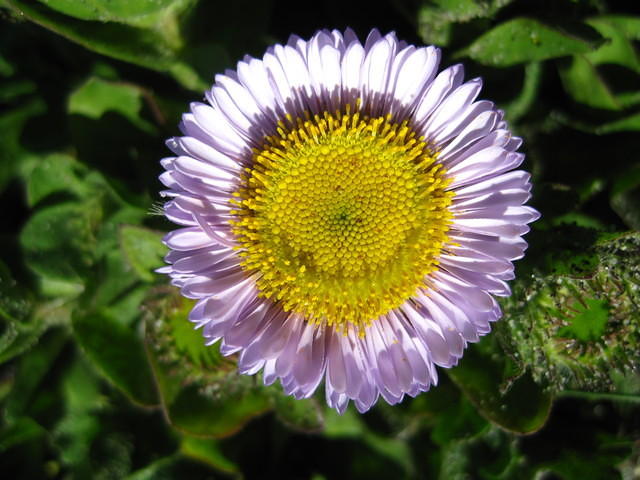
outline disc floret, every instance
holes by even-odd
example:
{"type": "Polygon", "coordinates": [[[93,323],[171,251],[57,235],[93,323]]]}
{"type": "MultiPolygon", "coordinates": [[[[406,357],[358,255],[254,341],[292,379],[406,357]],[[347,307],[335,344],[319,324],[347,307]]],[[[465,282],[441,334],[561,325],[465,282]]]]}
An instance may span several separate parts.
{"type": "Polygon", "coordinates": [[[258,274],[256,284],[261,295],[282,303],[283,309],[304,315],[307,320],[343,328],[350,324],[360,328],[401,305],[425,284],[425,279],[437,266],[439,253],[448,240],[447,234],[452,216],[449,210],[453,194],[446,189],[449,181],[431,146],[414,132],[407,122],[393,122],[391,116],[370,117],[348,110],[281,121],[275,135],[266,138],[263,149],[254,151],[252,165],[245,169],[240,188],[234,193],[233,228],[244,270],[258,274]]]}

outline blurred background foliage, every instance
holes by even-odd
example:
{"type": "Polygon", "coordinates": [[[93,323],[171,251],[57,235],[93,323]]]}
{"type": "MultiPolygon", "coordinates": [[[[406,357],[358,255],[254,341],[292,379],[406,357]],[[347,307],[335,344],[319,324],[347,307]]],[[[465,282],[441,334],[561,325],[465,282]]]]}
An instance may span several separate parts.
{"type": "Polygon", "coordinates": [[[560,479],[640,478],[640,266],[640,6],[635,2],[596,0],[390,0],[382,5],[332,0],[303,4],[289,0],[215,2],[194,0],[0,0],[0,192],[3,207],[0,228],[0,470],[5,478],[155,479],[160,478],[324,478],[560,479]],[[351,407],[342,418],[326,408],[322,395],[302,402],[283,396],[279,386],[263,387],[259,378],[236,375],[234,359],[221,357],[216,347],[208,348],[186,320],[190,305],[152,271],[163,263],[162,233],[172,228],[159,213],[159,159],[168,155],[163,139],[176,134],[180,115],[211,84],[214,74],[233,67],[244,54],[260,56],[268,44],[285,41],[290,32],[307,37],[319,28],[351,26],[362,36],[373,27],[395,31],[408,42],[442,45],[444,65],[464,61],[468,77],[483,76],[483,95],[503,108],[514,131],[525,138],[526,168],[534,173],[534,205],[543,215],[528,236],[530,251],[518,264],[513,296],[504,300],[505,317],[491,335],[469,348],[459,367],[441,372],[439,387],[393,408],[381,402],[369,413],[359,416],[351,407]]]}

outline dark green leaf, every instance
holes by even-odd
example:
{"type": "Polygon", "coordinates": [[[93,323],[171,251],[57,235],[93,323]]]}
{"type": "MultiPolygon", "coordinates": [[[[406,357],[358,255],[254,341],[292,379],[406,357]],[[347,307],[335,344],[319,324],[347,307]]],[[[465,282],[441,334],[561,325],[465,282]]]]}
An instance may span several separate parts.
{"type": "Polygon", "coordinates": [[[9,180],[18,173],[18,169],[20,162],[25,160],[29,155],[21,143],[20,137],[23,131],[24,126],[29,119],[41,113],[45,110],[44,102],[40,99],[34,99],[24,105],[0,114],[0,130],[2,133],[3,143],[0,149],[0,191],[2,191],[9,180]]]}
{"type": "Polygon", "coordinates": [[[76,295],[84,289],[83,277],[93,264],[96,245],[95,231],[102,215],[102,211],[97,201],[89,201],[82,204],[70,202],[60,204],[38,210],[29,220],[21,234],[20,238],[28,266],[44,279],[53,281],[41,284],[46,293],[52,295],[76,295]]]}
{"type": "Polygon", "coordinates": [[[314,398],[297,400],[290,396],[284,394],[281,389],[280,385],[276,385],[274,395],[274,410],[279,420],[289,427],[304,432],[321,432],[324,426],[324,416],[322,410],[314,398]]]}
{"type": "Polygon", "coordinates": [[[73,322],[74,331],[77,339],[87,356],[104,376],[120,389],[135,402],[144,405],[157,405],[157,397],[155,387],[140,335],[132,326],[126,326],[107,315],[99,313],[91,313],[84,315],[78,315],[74,317],[73,322]]]}
{"type": "Polygon", "coordinates": [[[415,469],[409,448],[406,442],[399,438],[394,438],[381,435],[367,429],[360,416],[352,408],[348,408],[343,415],[339,415],[332,409],[327,409],[325,415],[325,434],[330,438],[359,438],[373,451],[378,455],[394,462],[403,468],[405,474],[409,477],[413,475],[415,469]]]}
{"type": "MultiPolygon", "coordinates": [[[[0,364],[8,361],[25,352],[37,343],[39,339],[50,327],[69,324],[71,306],[56,299],[36,305],[18,288],[9,290],[10,296],[3,297],[4,292],[0,288],[0,304],[3,329],[0,338],[0,364]]],[[[0,281],[6,284],[13,280],[9,277],[5,276],[6,272],[0,274],[0,281]]],[[[1,263],[0,271],[4,269],[1,263]]]]}
{"type": "Polygon", "coordinates": [[[46,431],[32,419],[28,417],[20,417],[0,430],[0,454],[3,454],[12,447],[31,440],[38,437],[46,435],[46,431]]]}
{"type": "MultiPolygon", "coordinates": [[[[545,424],[550,411],[552,397],[533,382],[530,375],[525,374],[512,381],[506,392],[502,393],[502,385],[510,379],[504,377],[505,365],[504,353],[494,348],[481,348],[472,345],[467,351],[458,366],[447,370],[447,373],[477,408],[482,415],[505,430],[523,434],[537,431],[545,424]]],[[[486,344],[493,339],[489,338],[482,341],[486,344]]]]}
{"type": "Polygon", "coordinates": [[[197,386],[182,386],[182,379],[164,370],[151,352],[150,357],[153,366],[157,383],[169,422],[178,430],[187,434],[194,435],[219,438],[231,435],[236,432],[254,417],[267,411],[270,407],[270,403],[264,392],[259,389],[247,388],[244,392],[226,393],[219,397],[202,393],[197,386]]]}
{"type": "Polygon", "coordinates": [[[7,5],[13,9],[16,13],[96,52],[158,71],[170,73],[186,87],[201,91],[207,87],[207,82],[200,78],[193,68],[178,57],[182,41],[177,32],[176,17],[168,17],[165,25],[158,25],[158,30],[113,23],[105,23],[75,19],[41,5],[31,3],[24,0],[7,0],[7,5]]]}
{"type": "MultiPolygon", "coordinates": [[[[627,170],[617,179],[612,188],[610,199],[610,205],[629,227],[640,231],[640,164],[636,164],[627,170]]],[[[639,116],[639,129],[640,127],[640,114],[639,116]]]]}
{"type": "Polygon", "coordinates": [[[37,400],[38,394],[38,389],[54,366],[56,360],[68,339],[68,334],[62,329],[56,329],[41,338],[37,345],[20,358],[19,365],[15,377],[15,381],[11,392],[4,406],[5,419],[12,423],[29,411],[32,401],[37,400]]]}
{"type": "Polygon", "coordinates": [[[478,38],[468,47],[457,55],[467,55],[482,64],[501,67],[561,57],[579,53],[585,53],[591,50],[591,45],[583,40],[547,26],[533,19],[525,18],[516,18],[503,23],[478,38]]]}

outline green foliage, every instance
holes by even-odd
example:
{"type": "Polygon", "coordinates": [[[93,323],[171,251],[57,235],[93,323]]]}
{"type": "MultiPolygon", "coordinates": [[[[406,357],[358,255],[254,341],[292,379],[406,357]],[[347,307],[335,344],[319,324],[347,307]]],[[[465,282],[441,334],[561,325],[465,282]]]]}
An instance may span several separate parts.
{"type": "Polygon", "coordinates": [[[267,392],[254,383],[254,378],[237,375],[234,360],[223,358],[217,349],[205,346],[200,333],[190,328],[186,319],[193,304],[172,292],[157,292],[155,298],[147,303],[146,342],[147,352],[164,409],[168,419],[177,429],[190,435],[221,437],[234,433],[251,418],[268,410],[271,405],[267,392]]]}
{"type": "Polygon", "coordinates": [[[120,239],[121,247],[129,264],[141,280],[151,282],[158,278],[153,273],[154,269],[159,268],[162,264],[162,258],[166,253],[167,249],[161,242],[161,234],[147,229],[132,225],[123,225],[120,229],[120,239]]]}
{"type": "Polygon", "coordinates": [[[0,0],[0,193],[3,199],[0,279],[0,469],[9,478],[171,479],[176,478],[461,478],[493,479],[546,478],[632,478],[638,469],[640,330],[640,259],[640,176],[637,133],[640,129],[640,10],[611,1],[419,0],[357,5],[311,4],[299,9],[285,1],[123,0],[0,0]],[[426,43],[444,46],[442,65],[464,60],[467,77],[483,76],[483,97],[497,102],[515,134],[524,138],[525,168],[534,174],[533,202],[543,215],[526,238],[531,249],[518,263],[512,296],[501,301],[505,313],[494,334],[469,348],[456,368],[440,372],[439,386],[393,407],[382,402],[363,416],[350,407],[342,417],[326,407],[323,392],[302,401],[284,395],[280,385],[263,386],[261,378],[237,375],[236,356],[223,357],[217,345],[208,346],[187,318],[193,302],[183,299],[156,270],[163,265],[162,235],[173,227],[159,215],[159,159],[169,155],[163,140],[178,133],[177,124],[189,101],[198,101],[215,76],[248,54],[255,56],[293,32],[306,37],[320,25],[339,28],[350,25],[363,35],[374,24],[412,42],[417,34],[426,43]]]}
{"type": "Polygon", "coordinates": [[[477,39],[466,49],[459,53],[465,55],[485,65],[503,67],[535,61],[539,61],[588,52],[591,48],[589,43],[583,40],[564,33],[541,23],[536,20],[525,18],[517,18],[501,24],[477,39]]]}
{"type": "Polygon", "coordinates": [[[500,326],[501,335],[523,368],[530,369],[535,380],[558,391],[566,388],[616,391],[615,379],[619,372],[633,371],[640,362],[640,318],[637,306],[640,299],[640,238],[636,232],[603,240],[586,250],[585,254],[596,259],[596,263],[586,270],[563,266],[550,275],[539,274],[528,280],[519,280],[515,286],[515,295],[505,302],[505,321],[500,326]]]}
{"type": "Polygon", "coordinates": [[[549,415],[552,397],[535,384],[529,375],[516,371],[509,358],[500,358],[502,353],[498,347],[490,343],[491,337],[471,349],[466,353],[459,366],[447,372],[452,379],[468,397],[469,399],[487,419],[506,430],[522,434],[535,432],[543,427],[549,415]]]}
{"type": "Polygon", "coordinates": [[[69,98],[68,109],[70,114],[79,114],[89,118],[98,119],[108,112],[115,112],[120,114],[140,129],[149,133],[154,133],[154,127],[139,116],[143,105],[142,98],[143,93],[140,88],[131,85],[119,84],[92,77],[84,84],[74,91],[69,98]]]}

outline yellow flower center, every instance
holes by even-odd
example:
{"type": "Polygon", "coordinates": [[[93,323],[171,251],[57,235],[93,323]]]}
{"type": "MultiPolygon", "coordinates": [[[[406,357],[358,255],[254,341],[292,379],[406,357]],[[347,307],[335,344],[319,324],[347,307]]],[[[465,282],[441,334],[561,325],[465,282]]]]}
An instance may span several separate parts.
{"type": "Polygon", "coordinates": [[[449,182],[431,147],[411,129],[407,122],[393,123],[390,116],[372,118],[347,109],[346,112],[282,121],[275,136],[267,137],[262,150],[254,152],[252,165],[242,177],[240,188],[234,193],[232,226],[244,270],[257,274],[257,287],[261,295],[281,303],[283,309],[304,315],[307,320],[332,325],[342,330],[350,323],[360,330],[380,316],[401,305],[424,285],[425,277],[436,268],[438,255],[448,239],[447,233],[452,215],[448,209],[454,193],[444,191],[449,182]]]}

